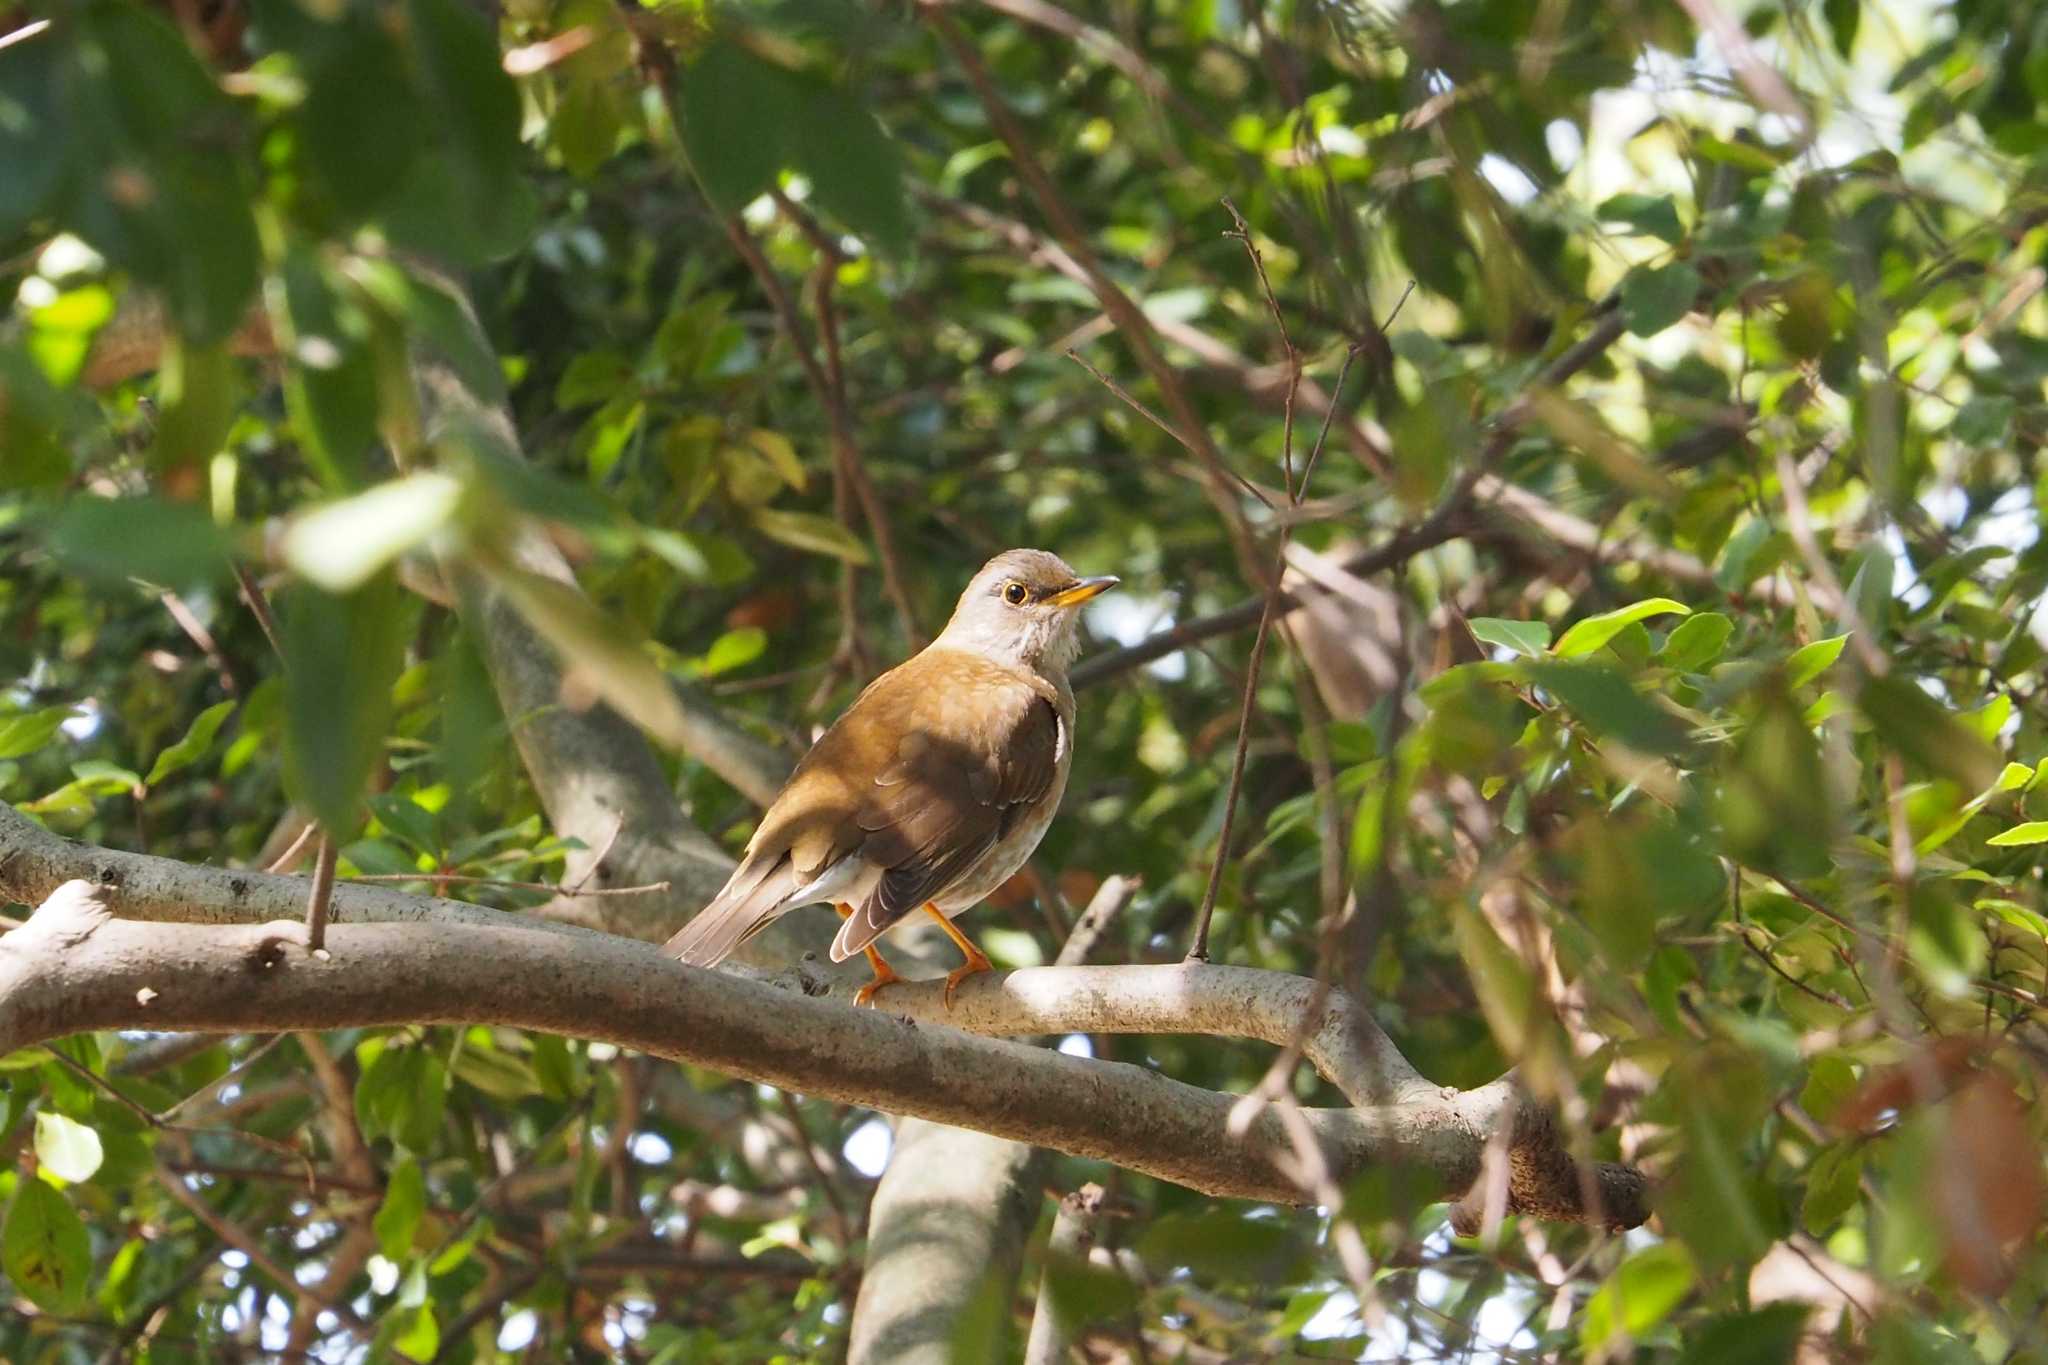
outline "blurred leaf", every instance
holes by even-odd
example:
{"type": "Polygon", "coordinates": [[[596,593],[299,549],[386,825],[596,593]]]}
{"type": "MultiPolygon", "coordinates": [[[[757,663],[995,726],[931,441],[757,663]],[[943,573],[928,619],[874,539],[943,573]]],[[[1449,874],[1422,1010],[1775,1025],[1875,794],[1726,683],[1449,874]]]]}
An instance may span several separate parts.
{"type": "Polygon", "coordinates": [[[447,1077],[442,1062],[422,1046],[387,1046],[382,1046],[364,1068],[356,1087],[357,1118],[366,1138],[388,1137],[415,1154],[431,1151],[445,1112],[447,1077]]]}
{"type": "Polygon", "coordinates": [[[721,213],[732,215],[772,186],[777,172],[790,159],[796,142],[793,120],[809,113],[796,80],[781,68],[764,61],[731,41],[716,39],[679,75],[682,142],[704,194],[721,213]]]}
{"type": "Polygon", "coordinates": [[[1812,1306],[1804,1301],[1773,1304],[1755,1311],[1724,1313],[1690,1331],[1679,1365],[1790,1365],[1795,1360],[1807,1318],[1812,1315],[1812,1306]]]}
{"type": "Polygon", "coordinates": [[[9,716],[0,721],[0,760],[17,758],[45,747],[60,733],[63,723],[75,714],[75,707],[60,706],[9,716]]]}
{"type": "Polygon", "coordinates": [[[1987,838],[1986,844],[1997,847],[2023,846],[2048,842],[2048,821],[2029,821],[2009,828],[1987,838]]]}
{"type": "Polygon", "coordinates": [[[1653,236],[1675,245],[1683,240],[1684,232],[1671,197],[1631,193],[1624,193],[1610,198],[1598,206],[1597,215],[1602,221],[1628,223],[1638,234],[1653,236]]]}
{"type": "Polygon", "coordinates": [[[1621,288],[1621,307],[1629,332],[1640,337],[1654,336],[1683,319],[1691,310],[1703,284],[1700,274],[1689,265],[1677,263],[1656,268],[1637,268],[1624,279],[1621,288]]]}
{"type": "Polygon", "coordinates": [[[42,44],[19,42],[0,49],[0,238],[12,237],[34,218],[45,213],[67,164],[69,121],[63,109],[61,80],[65,64],[55,59],[46,47],[65,40],[63,32],[43,35],[42,44]]]}
{"type": "Polygon", "coordinates": [[[1683,725],[1640,695],[1622,674],[1607,666],[1594,663],[1532,662],[1522,667],[1531,681],[1551,694],[1603,738],[1611,738],[1642,752],[1656,754],[1675,752],[1686,743],[1683,725]]]}
{"type": "Polygon", "coordinates": [[[1136,1249],[1147,1264],[1163,1271],[1185,1266],[1200,1275],[1243,1284],[1269,1283],[1294,1277],[1303,1271],[1310,1248],[1296,1219],[1287,1217],[1254,1217],[1235,1210],[1214,1208],[1202,1212],[1169,1214],[1155,1220],[1139,1238],[1136,1249]]]}
{"type": "MultiPolygon", "coordinates": [[[[159,752],[144,781],[145,785],[153,787],[169,776],[202,758],[207,752],[221,726],[237,705],[232,701],[224,701],[207,708],[196,717],[180,740],[159,752]]],[[[0,731],[0,755],[5,753],[4,731],[0,731]]]]}
{"type": "Polygon", "coordinates": [[[900,152],[870,110],[852,96],[833,87],[808,87],[794,130],[796,166],[810,177],[816,203],[862,236],[887,249],[898,250],[908,245],[910,230],[905,205],[904,169],[900,152]]]}
{"type": "Polygon", "coordinates": [[[152,497],[107,498],[80,496],[69,499],[53,520],[46,535],[51,553],[71,570],[101,582],[124,586],[131,577],[174,590],[196,587],[226,576],[230,540],[203,509],[190,503],[172,502],[152,497]]]}
{"type": "Polygon", "coordinates": [[[465,491],[459,481],[445,474],[431,471],[405,476],[377,486],[354,497],[317,508],[298,517],[285,532],[281,547],[286,562],[301,576],[332,593],[352,592],[401,556],[447,530],[454,520],[465,491]]]}
{"type": "Polygon", "coordinates": [[[1694,1264],[1682,1246],[1665,1241],[1634,1252],[1587,1301],[1580,1322],[1580,1346],[1587,1351],[1597,1351],[1622,1332],[1632,1341],[1640,1341],[1664,1320],[1689,1294],[1695,1282],[1694,1264]]]}
{"type": "Polygon", "coordinates": [[[1801,1223],[1810,1234],[1824,1237],[1861,1199],[1860,1181],[1863,1170],[1864,1149],[1860,1140],[1850,1140],[1825,1148],[1806,1170],[1806,1191],[1801,1210],[1801,1223]]]}
{"type": "Polygon", "coordinates": [[[283,612],[283,645],[287,664],[285,758],[288,787],[318,818],[330,835],[341,839],[359,827],[361,797],[382,752],[392,684],[401,666],[410,610],[391,576],[385,573],[348,595],[336,596],[311,587],[292,592],[283,612]]]}
{"type": "Polygon", "coordinates": [[[91,1249],[87,1231],[63,1194],[37,1178],[26,1176],[20,1178],[0,1236],[0,1267],[17,1288],[46,1312],[57,1314],[70,1314],[84,1302],[91,1265],[91,1249]]]}
{"type": "Polygon", "coordinates": [[[852,564],[865,566],[872,561],[866,546],[837,521],[820,515],[759,507],[753,514],[755,527],[770,538],[795,548],[838,558],[852,564]]]}
{"type": "Polygon", "coordinates": [[[373,1225],[382,1254],[389,1260],[402,1264],[409,1258],[417,1229],[426,1206],[426,1194],[423,1174],[417,1161],[407,1158],[395,1164],[387,1180],[383,1200],[373,1219],[373,1225]]]}
{"type": "Polygon", "coordinates": [[[1681,672],[1697,672],[1720,656],[1733,632],[1733,623],[1729,617],[1717,612],[1703,612],[1689,617],[1672,630],[1658,656],[1665,665],[1681,672]]]}
{"type": "Polygon", "coordinates": [[[666,744],[682,747],[685,719],[668,679],[632,637],[570,586],[519,571],[500,571],[493,576],[507,597],[540,635],[553,645],[563,661],[566,677],[666,744]]]}
{"type": "Polygon", "coordinates": [[[2027,1110],[2004,1075],[1992,1072],[1978,1076],[1954,1097],[1941,1130],[1940,1154],[1933,1167],[1934,1187],[1926,1192],[1942,1230],[1948,1273],[1973,1293],[1991,1297],[2003,1293],[2019,1269],[2013,1253],[2020,1243],[2038,1232],[2044,1202],[2040,1150],[2029,1126],[2027,1110]]]}
{"type": "Polygon", "coordinates": [[[1895,674],[1867,679],[1856,701],[1882,743],[1927,770],[1952,777],[1969,791],[1989,787],[1995,780],[2002,762],[1997,752],[1949,710],[1911,682],[1895,674]]]}

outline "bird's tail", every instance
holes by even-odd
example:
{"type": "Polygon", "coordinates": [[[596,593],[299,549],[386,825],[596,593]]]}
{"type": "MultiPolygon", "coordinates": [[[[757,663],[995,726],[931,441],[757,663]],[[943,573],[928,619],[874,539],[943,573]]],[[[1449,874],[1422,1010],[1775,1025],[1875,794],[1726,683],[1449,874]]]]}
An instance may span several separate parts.
{"type": "Polygon", "coordinates": [[[664,945],[662,952],[687,964],[709,967],[717,965],[741,944],[759,932],[788,907],[789,898],[798,888],[798,880],[786,856],[763,860],[759,866],[743,864],[714,899],[664,945]]]}

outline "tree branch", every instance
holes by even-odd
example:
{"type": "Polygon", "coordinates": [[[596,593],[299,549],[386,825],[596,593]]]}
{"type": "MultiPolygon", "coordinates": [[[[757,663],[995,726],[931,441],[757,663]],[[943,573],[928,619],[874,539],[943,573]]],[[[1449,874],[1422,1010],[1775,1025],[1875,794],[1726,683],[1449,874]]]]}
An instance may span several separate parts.
{"type": "MultiPolygon", "coordinates": [[[[325,959],[302,950],[302,922],[198,927],[112,919],[116,889],[71,882],[49,897],[24,927],[0,939],[0,1054],[81,1031],[134,1028],[233,1031],[485,1023],[601,1040],[814,1096],[870,1106],[1117,1164],[1219,1197],[1299,1202],[1293,1141],[1270,1109],[1232,1139],[1228,1126],[1235,1097],[1187,1085],[1135,1066],[1082,1058],[917,1021],[941,1013],[939,982],[899,986],[889,1002],[912,1018],[892,1017],[727,974],[682,968],[640,941],[563,931],[509,915],[496,924],[334,923],[325,959]]],[[[1336,1181],[1389,1162],[1428,1173],[1450,1195],[1474,1182],[1488,1138],[1504,1128],[1516,1159],[1509,1208],[1549,1218],[1587,1218],[1579,1170],[1559,1144],[1553,1125],[1507,1078],[1466,1093],[1439,1089],[1419,1078],[1365,1016],[1332,993],[1330,1009],[1350,1017],[1303,1030],[1351,1088],[1388,1098],[1352,1109],[1301,1111],[1336,1181]]],[[[949,1018],[970,1027],[1017,1033],[1126,1030],[1237,1033],[1266,1029],[1291,1038],[1298,1022],[1285,1008],[1313,984],[1280,974],[1190,964],[1182,967],[1034,969],[968,984],[949,1018]]],[[[1602,1165],[1593,1174],[1601,1221],[1630,1227],[1647,1215],[1643,1176],[1628,1168],[1602,1165]]]]}

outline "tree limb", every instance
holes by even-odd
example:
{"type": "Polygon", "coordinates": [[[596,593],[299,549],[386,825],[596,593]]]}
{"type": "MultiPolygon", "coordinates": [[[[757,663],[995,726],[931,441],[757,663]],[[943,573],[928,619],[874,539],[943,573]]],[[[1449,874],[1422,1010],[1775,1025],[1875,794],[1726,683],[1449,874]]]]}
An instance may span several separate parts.
{"type": "MultiPolygon", "coordinates": [[[[1234,1140],[1227,1127],[1236,1097],[1184,1084],[1135,1066],[1083,1058],[848,1006],[724,973],[682,968],[636,940],[579,934],[505,915],[498,924],[336,922],[325,959],[303,950],[303,921],[199,927],[112,918],[120,890],[75,881],[57,889],[22,928],[0,939],[0,1054],[83,1031],[132,1028],[232,1031],[484,1023],[602,1040],[804,1094],[880,1108],[1105,1161],[1216,1196],[1296,1203],[1303,1197],[1290,1138],[1269,1109],[1234,1140]]],[[[1424,1172],[1451,1195],[1473,1183],[1487,1140],[1505,1126],[1512,1152],[1546,1144],[1516,1163],[1509,1208],[1540,1216],[1634,1225],[1648,1214],[1641,1174],[1605,1164],[1593,1174],[1600,1207],[1587,1211],[1579,1174],[1544,1115],[1505,1078],[1468,1092],[1437,1089],[1415,1075],[1388,1045],[1376,1072],[1359,1073],[1352,1083],[1388,1099],[1352,1109],[1302,1111],[1336,1181],[1389,1162],[1424,1172]]],[[[1285,1002],[1312,984],[1275,973],[1192,965],[1164,968],[1055,968],[1049,992],[1034,989],[1035,969],[970,984],[958,995],[957,1022],[994,1031],[1037,1034],[1077,1028],[1239,1033],[1285,1017],[1285,1002]]],[[[941,987],[934,981],[895,988],[889,1004],[913,1016],[936,1017],[941,987]]],[[[1354,1015],[1344,1030],[1377,1048],[1376,1026],[1333,993],[1331,1007],[1354,1015]]]]}

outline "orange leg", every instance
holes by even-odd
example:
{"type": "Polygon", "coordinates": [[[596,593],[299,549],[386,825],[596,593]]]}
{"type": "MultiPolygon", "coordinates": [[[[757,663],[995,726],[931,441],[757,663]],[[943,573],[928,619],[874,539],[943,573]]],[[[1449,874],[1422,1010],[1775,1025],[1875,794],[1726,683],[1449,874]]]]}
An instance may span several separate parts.
{"type": "MultiPolygon", "coordinates": [[[[875,995],[880,989],[901,979],[874,946],[870,945],[864,951],[873,973],[873,979],[857,991],[854,1002],[857,1007],[872,1005],[875,995]]],[[[850,918],[854,912],[852,906],[837,902],[834,907],[842,919],[850,918]]]]}
{"type": "Polygon", "coordinates": [[[948,1009],[952,1007],[954,993],[961,981],[972,975],[992,970],[993,964],[932,902],[926,902],[924,910],[933,917],[966,959],[965,964],[947,975],[943,999],[948,1009]]]}

